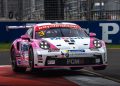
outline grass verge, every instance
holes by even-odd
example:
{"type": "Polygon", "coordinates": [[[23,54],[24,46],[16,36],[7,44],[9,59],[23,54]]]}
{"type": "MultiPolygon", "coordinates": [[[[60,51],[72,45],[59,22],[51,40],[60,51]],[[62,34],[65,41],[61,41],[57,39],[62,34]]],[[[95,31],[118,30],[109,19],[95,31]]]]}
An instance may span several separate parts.
{"type": "Polygon", "coordinates": [[[120,44],[114,45],[116,44],[107,44],[107,46],[106,44],[107,48],[116,48],[120,49],[120,44]]]}
{"type": "Polygon", "coordinates": [[[0,43],[0,50],[10,49],[11,43],[0,43]]]}

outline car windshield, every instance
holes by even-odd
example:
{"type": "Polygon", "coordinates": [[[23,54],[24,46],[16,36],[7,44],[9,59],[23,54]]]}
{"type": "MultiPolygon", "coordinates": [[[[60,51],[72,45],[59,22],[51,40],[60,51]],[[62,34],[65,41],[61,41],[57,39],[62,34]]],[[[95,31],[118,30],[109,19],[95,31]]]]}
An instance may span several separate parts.
{"type": "Polygon", "coordinates": [[[63,28],[51,28],[44,30],[36,31],[35,37],[36,39],[43,38],[57,37],[87,37],[87,33],[86,35],[85,32],[83,30],[77,29],[63,28]]]}

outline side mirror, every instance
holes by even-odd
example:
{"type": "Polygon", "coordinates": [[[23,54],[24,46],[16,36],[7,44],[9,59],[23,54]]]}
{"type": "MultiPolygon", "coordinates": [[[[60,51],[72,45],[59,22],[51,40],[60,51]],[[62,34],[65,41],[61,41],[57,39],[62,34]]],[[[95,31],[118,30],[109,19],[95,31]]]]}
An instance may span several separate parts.
{"type": "Polygon", "coordinates": [[[30,37],[27,35],[23,35],[22,34],[21,39],[30,41],[30,37]]]}
{"type": "Polygon", "coordinates": [[[91,32],[89,35],[91,37],[95,37],[96,35],[96,34],[91,32]]]}

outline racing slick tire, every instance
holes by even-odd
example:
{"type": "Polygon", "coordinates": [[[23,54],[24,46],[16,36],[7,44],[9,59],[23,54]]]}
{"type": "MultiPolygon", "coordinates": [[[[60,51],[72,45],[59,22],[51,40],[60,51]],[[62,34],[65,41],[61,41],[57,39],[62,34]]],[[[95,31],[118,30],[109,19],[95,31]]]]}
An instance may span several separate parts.
{"type": "Polygon", "coordinates": [[[30,71],[33,72],[37,72],[42,71],[42,68],[34,68],[34,53],[32,47],[30,47],[29,50],[29,63],[30,71]]]}
{"type": "Polygon", "coordinates": [[[16,72],[22,73],[26,71],[26,67],[18,67],[17,65],[16,56],[15,49],[13,47],[11,50],[11,59],[12,69],[15,73],[16,72]]]}
{"type": "Polygon", "coordinates": [[[79,70],[84,68],[82,67],[71,67],[70,69],[74,71],[75,70],[79,70]]]}
{"type": "Polygon", "coordinates": [[[106,69],[107,66],[103,65],[105,66],[96,66],[92,67],[94,71],[95,70],[102,70],[106,69]]]}

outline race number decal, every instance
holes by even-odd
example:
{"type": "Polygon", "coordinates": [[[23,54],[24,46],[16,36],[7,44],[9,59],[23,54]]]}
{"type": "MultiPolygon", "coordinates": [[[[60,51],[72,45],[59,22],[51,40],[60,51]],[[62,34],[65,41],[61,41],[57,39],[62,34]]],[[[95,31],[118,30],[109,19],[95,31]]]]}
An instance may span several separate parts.
{"type": "Polygon", "coordinates": [[[44,36],[45,35],[44,31],[41,31],[37,33],[41,36],[44,36]]]}

